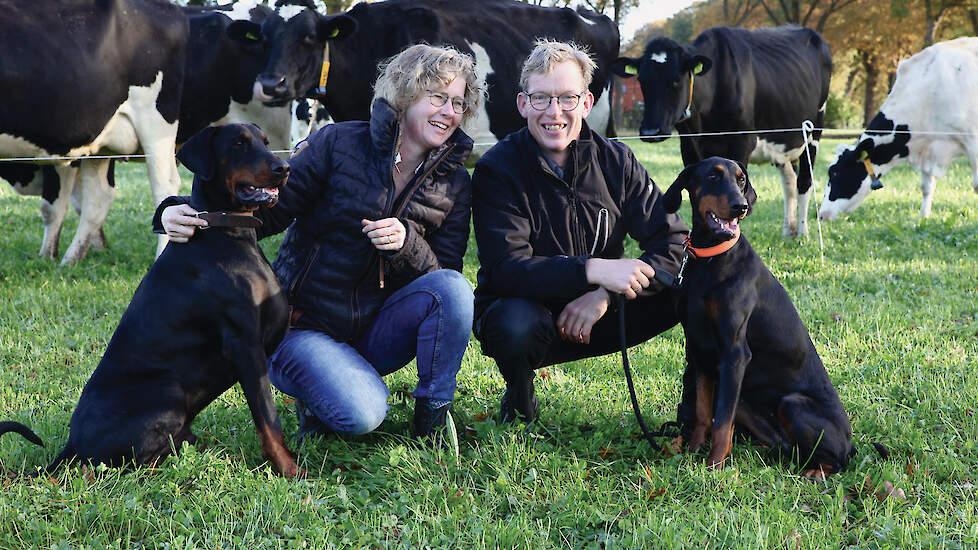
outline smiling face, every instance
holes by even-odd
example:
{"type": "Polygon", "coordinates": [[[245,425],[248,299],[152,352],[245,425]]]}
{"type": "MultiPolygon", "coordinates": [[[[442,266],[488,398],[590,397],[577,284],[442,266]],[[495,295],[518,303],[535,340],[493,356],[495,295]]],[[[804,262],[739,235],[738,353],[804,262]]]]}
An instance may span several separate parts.
{"type": "Polygon", "coordinates": [[[402,124],[402,152],[405,148],[425,151],[439,147],[451,136],[461,123],[462,115],[454,112],[452,104],[460,100],[464,101],[465,89],[465,80],[457,76],[447,85],[433,85],[426,91],[422,92],[404,112],[402,124]],[[440,94],[449,98],[442,107],[436,107],[430,98],[429,93],[440,94]]]}
{"type": "Polygon", "coordinates": [[[583,119],[589,114],[594,102],[593,95],[587,90],[580,66],[575,61],[566,61],[553,66],[552,70],[546,73],[533,73],[527,81],[527,89],[517,96],[517,106],[520,113],[526,120],[529,131],[544,152],[553,162],[563,166],[567,158],[569,145],[579,138],[583,119]],[[558,97],[564,95],[575,95],[584,94],[574,109],[564,111],[560,108],[556,99],[552,99],[545,110],[537,110],[530,103],[529,96],[536,94],[558,97]]]}

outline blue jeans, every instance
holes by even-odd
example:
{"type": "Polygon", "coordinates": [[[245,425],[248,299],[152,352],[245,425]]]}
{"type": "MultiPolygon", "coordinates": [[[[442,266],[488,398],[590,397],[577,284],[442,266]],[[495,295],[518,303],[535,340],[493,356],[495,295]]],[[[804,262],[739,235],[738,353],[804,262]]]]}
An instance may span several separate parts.
{"type": "Polygon", "coordinates": [[[377,428],[387,415],[389,391],[381,376],[397,371],[416,357],[419,381],[414,396],[443,403],[452,401],[456,388],[456,378],[469,338],[472,323],[474,298],[470,284],[459,272],[443,269],[419,277],[387,298],[373,323],[359,339],[348,343],[338,342],[323,332],[312,330],[291,330],[270,357],[269,372],[271,383],[282,392],[300,399],[329,429],[348,434],[364,434],[377,428]]]}

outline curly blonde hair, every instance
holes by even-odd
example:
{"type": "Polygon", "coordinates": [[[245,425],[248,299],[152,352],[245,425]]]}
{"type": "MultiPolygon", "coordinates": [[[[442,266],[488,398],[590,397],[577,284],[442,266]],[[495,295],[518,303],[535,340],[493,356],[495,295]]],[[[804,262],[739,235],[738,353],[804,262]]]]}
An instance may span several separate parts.
{"type": "Polygon", "coordinates": [[[558,64],[568,61],[575,61],[580,67],[586,89],[590,86],[594,71],[597,67],[587,48],[572,42],[562,42],[544,39],[540,39],[535,42],[535,46],[523,65],[520,78],[520,86],[522,90],[527,91],[529,77],[534,74],[547,74],[558,64]]]}
{"type": "Polygon", "coordinates": [[[483,80],[477,75],[472,57],[449,46],[436,47],[424,44],[416,44],[379,64],[379,75],[374,87],[372,105],[380,98],[384,98],[397,112],[402,113],[426,90],[438,85],[448,86],[456,77],[460,77],[466,82],[464,97],[466,109],[462,116],[463,124],[474,116],[485,95],[485,85],[483,80]]]}

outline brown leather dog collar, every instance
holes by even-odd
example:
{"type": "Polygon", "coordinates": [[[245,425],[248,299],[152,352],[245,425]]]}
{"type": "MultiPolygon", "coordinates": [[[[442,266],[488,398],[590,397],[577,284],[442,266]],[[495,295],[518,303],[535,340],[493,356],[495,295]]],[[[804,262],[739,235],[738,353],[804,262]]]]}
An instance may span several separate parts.
{"type": "Polygon", "coordinates": [[[198,212],[194,217],[208,221],[208,227],[238,227],[257,228],[262,226],[262,221],[252,215],[245,215],[226,212],[198,212]]]}
{"type": "Polygon", "coordinates": [[[739,240],[741,233],[739,226],[732,239],[710,247],[702,248],[692,247],[690,238],[688,236],[685,244],[687,249],[692,256],[698,259],[708,258],[722,254],[731,249],[739,240]]]}

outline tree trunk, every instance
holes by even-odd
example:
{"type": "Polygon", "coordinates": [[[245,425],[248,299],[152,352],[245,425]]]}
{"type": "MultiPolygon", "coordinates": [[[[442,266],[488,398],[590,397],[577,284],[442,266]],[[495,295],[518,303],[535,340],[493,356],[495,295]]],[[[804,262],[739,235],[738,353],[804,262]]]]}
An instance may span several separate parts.
{"type": "Polygon", "coordinates": [[[623,118],[623,106],[624,84],[622,79],[616,75],[612,75],[611,79],[613,90],[613,105],[612,112],[616,130],[620,133],[624,127],[623,118]]]}
{"type": "Polygon", "coordinates": [[[860,56],[866,75],[865,79],[864,102],[864,127],[867,127],[878,111],[878,103],[876,91],[879,74],[879,70],[877,67],[876,57],[872,54],[864,51],[860,51],[860,56]]]}
{"type": "Polygon", "coordinates": [[[931,0],[925,0],[925,23],[926,25],[924,39],[924,48],[928,47],[934,43],[934,39],[937,23],[937,18],[934,16],[932,8],[931,0]]]}
{"type": "Polygon", "coordinates": [[[978,10],[974,9],[968,9],[968,15],[969,19],[972,25],[974,35],[978,36],[978,10]]]}

